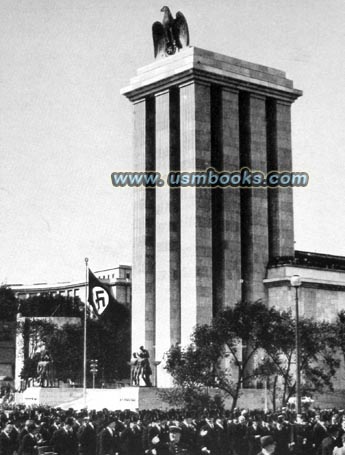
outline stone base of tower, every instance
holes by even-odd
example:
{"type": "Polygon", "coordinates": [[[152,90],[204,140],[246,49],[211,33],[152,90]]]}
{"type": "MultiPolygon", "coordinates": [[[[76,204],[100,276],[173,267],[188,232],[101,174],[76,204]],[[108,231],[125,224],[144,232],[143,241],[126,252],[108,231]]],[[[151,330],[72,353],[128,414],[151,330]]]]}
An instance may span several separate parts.
{"type": "MultiPolygon", "coordinates": [[[[165,410],[178,407],[175,405],[170,405],[162,399],[162,394],[169,389],[150,387],[125,387],[117,389],[87,389],[86,405],[83,396],[83,389],[79,388],[48,388],[32,387],[21,393],[15,393],[15,403],[19,405],[22,404],[30,406],[44,405],[67,409],[71,408],[77,410],[85,408],[99,410],[106,408],[110,410],[124,410],[128,409],[134,411],[156,409],[165,410]]],[[[266,398],[268,408],[272,410],[271,394],[262,389],[242,389],[237,405],[238,408],[255,409],[264,409],[266,404],[266,398]]],[[[322,408],[345,407],[345,392],[339,390],[331,393],[315,394],[314,399],[314,405],[322,408]]],[[[229,397],[224,400],[225,409],[231,409],[232,405],[232,401],[229,397]]],[[[208,389],[210,396],[215,395],[219,391],[208,389]]]]}
{"type": "MultiPolygon", "coordinates": [[[[82,388],[49,388],[31,387],[20,393],[15,393],[15,403],[31,406],[43,405],[67,409],[71,408],[77,410],[85,408],[92,410],[101,410],[105,408],[112,410],[124,410],[128,409],[133,411],[140,410],[160,409],[165,410],[172,408],[176,408],[176,404],[169,404],[162,399],[164,392],[170,390],[166,388],[146,387],[125,387],[117,389],[87,389],[86,394],[86,400],[84,400],[82,388]]],[[[264,390],[250,389],[245,389],[241,395],[238,405],[243,408],[249,408],[258,409],[264,407],[265,399],[265,394],[264,390]]],[[[231,399],[225,399],[225,409],[231,409],[231,399]]],[[[218,392],[209,388],[210,397],[218,392]]]]}

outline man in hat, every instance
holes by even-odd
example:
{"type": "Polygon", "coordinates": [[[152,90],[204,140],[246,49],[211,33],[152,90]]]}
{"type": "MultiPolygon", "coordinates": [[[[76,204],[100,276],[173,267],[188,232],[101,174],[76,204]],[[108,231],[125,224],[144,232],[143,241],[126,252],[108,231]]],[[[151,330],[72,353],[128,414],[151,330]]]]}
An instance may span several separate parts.
{"type": "Polygon", "coordinates": [[[111,420],[107,425],[99,434],[99,448],[98,455],[113,455],[117,452],[119,452],[119,439],[117,434],[115,430],[116,424],[115,420],[111,420]]]}
{"type": "Polygon", "coordinates": [[[79,455],[96,455],[97,437],[95,427],[88,416],[84,416],[83,423],[79,429],[77,434],[79,445],[79,455]]]}
{"type": "Polygon", "coordinates": [[[1,431],[0,436],[0,455],[12,455],[15,449],[15,446],[11,437],[11,434],[13,430],[13,426],[11,423],[7,422],[5,427],[3,431],[1,431]]]}
{"type": "Polygon", "coordinates": [[[337,439],[339,435],[339,429],[338,427],[333,425],[329,427],[329,436],[323,439],[322,443],[321,444],[321,454],[324,455],[331,455],[333,454],[333,450],[336,446],[337,442],[337,439]]]}
{"type": "Polygon", "coordinates": [[[122,455],[141,455],[143,452],[143,445],[142,441],[143,437],[143,431],[140,420],[138,415],[133,415],[129,423],[128,421],[126,428],[121,433],[120,439],[122,451],[122,455]]]}
{"type": "Polygon", "coordinates": [[[152,424],[148,427],[147,432],[148,449],[156,448],[160,444],[162,444],[169,441],[169,428],[167,424],[166,416],[163,413],[161,414],[158,413],[154,416],[152,424]]]}
{"type": "Polygon", "coordinates": [[[189,411],[187,411],[184,416],[184,418],[181,424],[181,442],[187,446],[190,450],[192,452],[195,450],[196,446],[196,437],[197,433],[195,425],[193,423],[193,414],[189,411]]]}
{"type": "Polygon", "coordinates": [[[272,436],[267,435],[260,438],[261,448],[261,453],[260,451],[258,455],[270,455],[274,453],[275,452],[276,444],[272,436]]]}
{"type": "Polygon", "coordinates": [[[219,425],[215,425],[215,418],[218,418],[218,415],[216,411],[211,410],[205,417],[205,424],[201,428],[199,434],[198,440],[200,449],[203,454],[217,455],[222,453],[222,445],[221,443],[222,439],[220,433],[223,432],[225,437],[224,428],[220,428],[219,425]]]}
{"type": "Polygon", "coordinates": [[[176,425],[171,425],[169,428],[169,442],[162,443],[158,444],[156,448],[151,450],[151,455],[192,455],[192,453],[189,449],[185,444],[181,442],[181,428],[176,425]]]}
{"type": "Polygon", "coordinates": [[[265,435],[265,430],[263,427],[259,418],[259,416],[254,415],[252,422],[248,422],[247,432],[247,436],[246,437],[248,441],[248,455],[256,455],[260,450],[260,438],[265,435]]]}
{"type": "Polygon", "coordinates": [[[247,436],[248,428],[246,419],[244,415],[240,415],[238,419],[238,423],[236,425],[234,429],[232,446],[234,452],[238,455],[247,455],[249,451],[249,441],[247,436]]]}
{"type": "Polygon", "coordinates": [[[327,414],[324,412],[320,413],[322,414],[317,414],[316,418],[316,422],[313,428],[312,438],[315,449],[317,455],[321,455],[321,444],[323,440],[324,439],[328,436],[327,419],[327,414]]]}
{"type": "Polygon", "coordinates": [[[333,455],[345,455],[345,434],[343,434],[341,438],[342,447],[335,447],[333,451],[333,455]]]}
{"type": "Polygon", "coordinates": [[[286,422],[283,415],[278,415],[276,422],[272,431],[272,435],[277,445],[276,450],[279,455],[289,455],[290,452],[289,447],[291,435],[291,428],[289,422],[286,422]]]}
{"type": "Polygon", "coordinates": [[[32,420],[26,420],[25,423],[24,427],[20,432],[18,437],[19,443],[20,446],[25,435],[27,435],[29,432],[28,427],[34,423],[32,420]]]}
{"type": "Polygon", "coordinates": [[[72,417],[68,417],[63,423],[59,429],[55,431],[53,435],[50,443],[54,450],[58,455],[75,455],[77,451],[78,444],[76,435],[73,430],[73,424],[74,422],[72,417]]]}
{"type": "Polygon", "coordinates": [[[22,440],[19,448],[18,455],[35,455],[36,453],[37,445],[37,441],[36,436],[37,428],[34,422],[32,420],[31,423],[27,424],[27,434],[25,434],[22,440]]]}

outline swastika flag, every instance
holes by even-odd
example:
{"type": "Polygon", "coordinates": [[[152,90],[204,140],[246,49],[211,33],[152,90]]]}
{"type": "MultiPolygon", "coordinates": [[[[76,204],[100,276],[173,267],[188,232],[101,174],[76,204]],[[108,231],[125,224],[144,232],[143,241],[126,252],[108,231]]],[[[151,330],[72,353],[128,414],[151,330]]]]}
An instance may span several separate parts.
{"type": "Polygon", "coordinates": [[[94,275],[89,268],[89,296],[88,300],[94,311],[97,316],[101,316],[105,311],[107,307],[113,306],[118,304],[112,294],[110,286],[102,282],[94,275]]]}

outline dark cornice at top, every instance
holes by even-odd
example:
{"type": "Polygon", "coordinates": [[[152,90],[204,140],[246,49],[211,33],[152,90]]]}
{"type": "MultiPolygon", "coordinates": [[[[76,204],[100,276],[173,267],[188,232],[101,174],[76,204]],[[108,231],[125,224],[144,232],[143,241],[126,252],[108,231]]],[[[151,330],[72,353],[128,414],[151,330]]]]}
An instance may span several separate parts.
{"type": "Polygon", "coordinates": [[[137,76],[131,79],[129,86],[120,91],[133,102],[176,86],[184,85],[194,81],[207,84],[217,84],[229,89],[248,91],[254,94],[276,98],[286,102],[291,103],[303,93],[293,87],[293,82],[287,78],[284,72],[276,69],[244,61],[191,46],[172,56],[157,61],[137,70],[137,76]]]}

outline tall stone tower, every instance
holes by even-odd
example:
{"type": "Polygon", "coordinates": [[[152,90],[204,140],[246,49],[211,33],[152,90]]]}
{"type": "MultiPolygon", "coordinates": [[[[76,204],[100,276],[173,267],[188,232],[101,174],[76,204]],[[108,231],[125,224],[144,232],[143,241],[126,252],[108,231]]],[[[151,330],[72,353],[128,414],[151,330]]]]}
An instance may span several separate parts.
{"type": "MultiPolygon", "coordinates": [[[[132,350],[144,344],[154,361],[160,362],[165,352],[175,343],[187,344],[194,325],[208,323],[217,311],[242,299],[253,301],[265,297],[264,280],[269,259],[294,255],[294,246],[292,188],[264,189],[246,189],[172,188],[164,187],[135,189],[132,326],[132,350]]],[[[134,105],[134,159],[137,172],[158,170],[164,177],[170,171],[201,171],[211,166],[220,171],[231,171],[246,167],[266,173],[271,170],[291,171],[291,129],[290,110],[292,102],[301,94],[285,76],[285,72],[192,47],[164,59],[160,60],[138,70],[137,75],[122,92],[134,105]]],[[[171,383],[161,364],[156,369],[154,381],[157,386],[167,386],[171,383]]]]}

